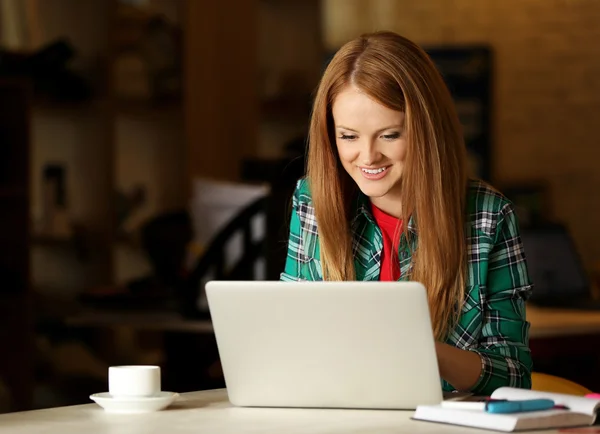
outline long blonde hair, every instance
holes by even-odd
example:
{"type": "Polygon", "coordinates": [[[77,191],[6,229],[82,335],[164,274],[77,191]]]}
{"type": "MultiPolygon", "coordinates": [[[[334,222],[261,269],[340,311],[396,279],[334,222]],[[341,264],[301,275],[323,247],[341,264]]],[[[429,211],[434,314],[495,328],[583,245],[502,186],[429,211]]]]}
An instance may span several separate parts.
{"type": "Polygon", "coordinates": [[[410,279],[424,284],[427,290],[433,329],[437,339],[444,339],[457,320],[463,303],[466,278],[466,256],[465,217],[467,180],[466,169],[466,151],[459,120],[450,94],[441,76],[427,54],[413,42],[392,32],[378,32],[364,35],[345,44],[335,55],[324,72],[315,97],[309,132],[307,175],[317,222],[320,245],[320,255],[324,280],[355,280],[355,274],[350,227],[351,205],[357,193],[357,186],[342,167],[336,148],[331,107],[337,95],[348,85],[354,85],[386,107],[405,113],[405,130],[408,146],[401,182],[401,219],[405,222],[402,233],[410,240],[407,222],[414,217],[418,231],[417,248],[412,253],[410,279]]]}

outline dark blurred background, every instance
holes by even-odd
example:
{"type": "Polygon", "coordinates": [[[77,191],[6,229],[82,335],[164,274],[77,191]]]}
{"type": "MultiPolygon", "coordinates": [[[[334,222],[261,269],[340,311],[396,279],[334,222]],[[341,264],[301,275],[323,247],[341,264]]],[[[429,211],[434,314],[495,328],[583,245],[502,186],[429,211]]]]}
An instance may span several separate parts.
{"type": "Polygon", "coordinates": [[[596,299],[600,260],[598,140],[595,127],[600,118],[600,2],[593,0],[93,0],[0,0],[0,412],[89,402],[89,394],[107,390],[107,367],[116,364],[159,364],[163,369],[163,389],[181,392],[224,386],[202,288],[207,279],[277,279],[284,263],[291,191],[304,170],[304,153],[311,98],[324,66],[338,47],[362,32],[391,29],[418,42],[429,52],[450,86],[462,121],[473,173],[491,182],[516,202],[538,292],[532,303],[532,346],[537,370],[560,375],[598,390],[600,315],[596,299]]]}

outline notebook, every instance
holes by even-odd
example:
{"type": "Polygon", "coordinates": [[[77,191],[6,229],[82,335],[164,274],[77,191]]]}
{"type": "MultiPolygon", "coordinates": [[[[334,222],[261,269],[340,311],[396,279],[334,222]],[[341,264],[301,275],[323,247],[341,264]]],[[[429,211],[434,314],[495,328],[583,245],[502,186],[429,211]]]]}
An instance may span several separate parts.
{"type": "Polygon", "coordinates": [[[591,399],[573,395],[551,393],[506,387],[496,389],[490,398],[512,400],[547,399],[553,400],[555,405],[568,407],[565,409],[554,409],[539,411],[505,414],[495,414],[480,410],[448,408],[441,405],[428,405],[418,406],[413,416],[414,420],[442,423],[506,432],[586,426],[593,425],[596,419],[596,414],[600,406],[600,399],[591,399]]]}

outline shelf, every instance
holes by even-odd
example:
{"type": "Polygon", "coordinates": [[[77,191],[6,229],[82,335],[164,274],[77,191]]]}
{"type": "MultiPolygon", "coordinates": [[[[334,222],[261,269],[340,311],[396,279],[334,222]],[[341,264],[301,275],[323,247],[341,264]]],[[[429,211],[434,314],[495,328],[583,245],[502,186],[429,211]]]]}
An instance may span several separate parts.
{"type": "Polygon", "coordinates": [[[62,236],[49,233],[31,233],[30,243],[33,245],[74,249],[81,249],[85,244],[85,229],[79,225],[73,225],[71,234],[62,236]]]}
{"type": "Polygon", "coordinates": [[[68,102],[40,99],[34,101],[33,110],[39,113],[65,116],[66,115],[82,115],[99,114],[108,107],[107,101],[98,99],[78,102],[68,102]]]}
{"type": "Polygon", "coordinates": [[[31,244],[42,246],[55,247],[59,247],[70,248],[75,246],[76,240],[72,237],[58,237],[50,235],[33,235],[31,239],[31,244]]]}
{"type": "Polygon", "coordinates": [[[81,234],[76,233],[69,237],[64,237],[41,234],[35,234],[31,236],[29,245],[37,247],[66,252],[70,254],[74,254],[80,261],[85,261],[89,259],[89,255],[90,247],[86,241],[81,236],[81,234]]]}

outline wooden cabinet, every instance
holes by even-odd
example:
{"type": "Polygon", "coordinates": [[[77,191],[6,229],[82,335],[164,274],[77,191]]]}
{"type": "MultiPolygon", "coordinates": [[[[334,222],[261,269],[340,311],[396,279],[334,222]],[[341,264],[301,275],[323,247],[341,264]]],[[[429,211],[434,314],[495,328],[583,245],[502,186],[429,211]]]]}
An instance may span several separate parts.
{"type": "MultiPolygon", "coordinates": [[[[84,261],[74,255],[58,258],[53,244],[73,244],[68,240],[53,240],[51,235],[34,235],[33,274],[36,287],[71,296],[86,288],[121,284],[148,273],[150,268],[145,256],[131,239],[142,222],[160,213],[187,207],[194,177],[204,177],[233,181],[240,180],[244,158],[275,159],[280,157],[287,142],[306,135],[312,93],[318,82],[324,58],[320,34],[320,2],[316,0],[246,0],[242,1],[148,0],[142,2],[93,0],[83,3],[78,0],[37,1],[41,31],[37,35],[41,45],[61,36],[68,37],[76,50],[73,67],[93,78],[93,99],[75,104],[35,104],[32,120],[32,220],[38,221],[42,199],[40,175],[48,161],[66,165],[69,216],[83,231],[90,255],[84,261]],[[162,14],[176,30],[174,56],[177,60],[175,81],[180,80],[181,93],[170,98],[156,98],[151,95],[152,82],[145,75],[140,56],[155,40],[151,38],[136,48],[136,39],[142,32],[143,15],[162,14]],[[122,223],[124,197],[133,194],[139,186],[144,190],[145,201],[122,223]],[[69,275],[68,281],[56,284],[56,274],[69,275]]],[[[155,39],[163,44],[164,34],[155,39]]],[[[167,44],[162,53],[170,52],[167,44]]]]}
{"type": "Polygon", "coordinates": [[[91,288],[110,287],[147,274],[150,268],[136,240],[137,231],[142,223],[152,216],[187,206],[187,174],[185,163],[187,155],[184,136],[184,113],[181,94],[176,90],[167,94],[166,88],[179,88],[182,74],[181,55],[184,0],[154,0],[143,2],[112,0],[52,0],[36,2],[39,26],[37,50],[65,37],[74,50],[74,57],[65,65],[89,84],[92,97],[74,102],[38,95],[31,113],[32,144],[31,153],[31,216],[33,231],[32,270],[35,289],[52,297],[72,298],[91,288]],[[74,229],[70,234],[58,234],[39,229],[43,214],[44,192],[42,174],[49,163],[65,169],[67,217],[74,229]],[[83,245],[86,254],[69,248],[77,244],[83,245]]]}
{"type": "MultiPolygon", "coordinates": [[[[157,214],[188,207],[193,179],[199,176],[239,182],[244,159],[279,159],[286,142],[306,134],[311,95],[317,84],[324,58],[320,33],[320,2],[316,0],[143,0],[28,0],[22,20],[31,31],[17,51],[25,57],[63,38],[74,50],[74,56],[64,65],[90,84],[91,96],[75,102],[29,91],[28,84],[1,83],[0,170],[0,374],[15,392],[15,409],[30,406],[33,368],[31,294],[71,300],[90,288],[112,287],[153,272],[135,237],[141,224],[157,214]],[[43,230],[45,190],[42,177],[49,164],[64,169],[67,219],[73,230],[65,235],[43,230]],[[142,33],[146,36],[140,50],[159,65],[173,54],[175,72],[166,86],[181,87],[169,97],[152,95],[157,84],[143,75],[149,64],[141,63],[135,40],[142,33]],[[172,36],[154,32],[162,25],[160,19],[152,21],[151,28],[140,25],[148,13],[163,16],[175,31],[172,36]],[[144,201],[125,217],[128,199],[142,188],[144,201]],[[162,54],[152,50],[162,46],[162,54]]],[[[283,198],[280,207],[287,210],[287,198],[283,198]]]]}

